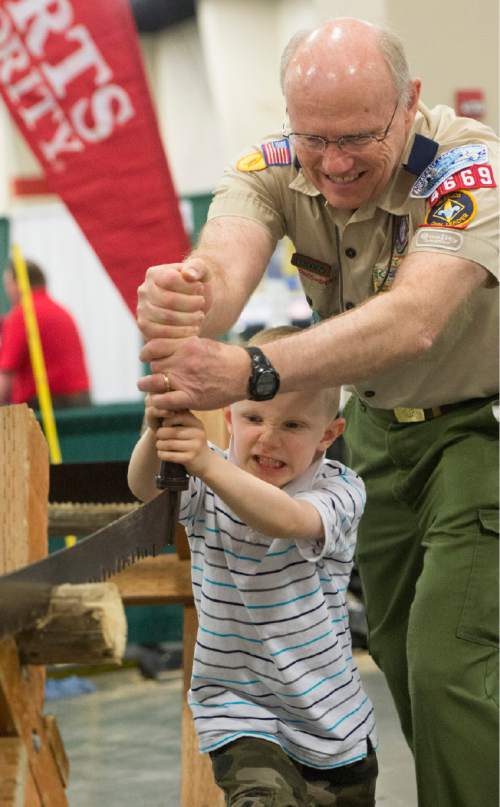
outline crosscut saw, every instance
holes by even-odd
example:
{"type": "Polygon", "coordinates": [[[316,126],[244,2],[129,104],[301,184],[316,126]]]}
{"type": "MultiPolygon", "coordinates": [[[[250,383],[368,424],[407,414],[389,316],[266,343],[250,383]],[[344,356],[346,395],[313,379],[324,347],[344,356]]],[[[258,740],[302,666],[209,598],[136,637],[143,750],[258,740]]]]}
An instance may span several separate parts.
{"type": "MultiPolygon", "coordinates": [[[[163,489],[156,498],[98,530],[71,547],[57,551],[40,560],[0,577],[0,639],[27,629],[47,613],[52,589],[56,585],[104,581],[144,557],[157,555],[163,547],[173,544],[178,519],[180,490],[187,488],[187,476],[183,466],[163,462],[155,484],[163,489]]],[[[51,466],[49,500],[76,499],[89,501],[114,501],[118,498],[134,501],[126,485],[126,463],[77,463],[64,465],[51,466]],[[85,499],[82,495],[82,479],[86,479],[85,499]],[[118,468],[125,473],[114,474],[118,468]],[[74,495],[79,488],[79,496],[74,495]]]]}

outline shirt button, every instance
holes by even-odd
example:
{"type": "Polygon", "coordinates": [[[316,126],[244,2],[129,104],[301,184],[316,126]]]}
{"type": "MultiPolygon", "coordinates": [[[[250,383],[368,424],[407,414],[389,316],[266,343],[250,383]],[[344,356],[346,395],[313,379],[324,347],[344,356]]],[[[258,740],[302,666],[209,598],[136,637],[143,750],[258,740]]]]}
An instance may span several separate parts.
{"type": "Polygon", "coordinates": [[[346,310],[350,310],[354,308],[355,306],[356,305],[352,302],[349,301],[345,303],[345,308],[346,310]]]}
{"type": "Polygon", "coordinates": [[[364,396],[368,398],[371,398],[375,396],[376,395],[375,391],[371,390],[367,390],[365,391],[364,392],[364,396]]]}
{"type": "Polygon", "coordinates": [[[354,258],[356,255],[357,254],[355,249],[351,247],[347,247],[349,248],[346,248],[345,253],[348,258],[354,258]]]}

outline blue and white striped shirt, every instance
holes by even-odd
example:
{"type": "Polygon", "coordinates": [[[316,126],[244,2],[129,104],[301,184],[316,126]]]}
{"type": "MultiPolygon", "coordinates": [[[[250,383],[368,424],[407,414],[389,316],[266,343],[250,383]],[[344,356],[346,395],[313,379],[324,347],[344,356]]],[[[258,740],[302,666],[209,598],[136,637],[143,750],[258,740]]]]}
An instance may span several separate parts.
{"type": "Polygon", "coordinates": [[[192,557],[192,582],[199,623],[189,698],[202,752],[211,751],[242,736],[256,736],[279,744],[294,760],[316,768],[330,768],[351,763],[367,755],[367,736],[376,748],[373,707],[361,685],[359,674],[353,659],[345,596],[352,567],[357,525],[365,504],[365,488],[359,476],[339,462],[321,459],[283,489],[291,496],[309,501],[316,507],[324,523],[325,542],[291,542],[266,536],[248,528],[202,480],[191,477],[189,490],[182,494],[180,519],[186,529],[192,557]]]}

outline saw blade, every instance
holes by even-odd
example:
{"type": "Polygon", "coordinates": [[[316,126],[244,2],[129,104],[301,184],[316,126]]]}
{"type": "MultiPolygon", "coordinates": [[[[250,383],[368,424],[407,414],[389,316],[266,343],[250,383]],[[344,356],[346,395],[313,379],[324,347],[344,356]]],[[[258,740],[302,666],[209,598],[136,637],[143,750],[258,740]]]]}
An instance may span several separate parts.
{"type": "Polygon", "coordinates": [[[50,587],[66,583],[102,582],[145,556],[156,556],[175,532],[178,511],[173,512],[170,491],[164,491],[151,501],[81,540],[73,546],[53,553],[37,562],[0,577],[0,603],[4,600],[9,602],[9,608],[0,610],[0,637],[10,634],[28,626],[15,614],[24,610],[27,615],[46,585],[50,587]],[[15,587],[21,583],[26,584],[21,588],[15,587]]]}

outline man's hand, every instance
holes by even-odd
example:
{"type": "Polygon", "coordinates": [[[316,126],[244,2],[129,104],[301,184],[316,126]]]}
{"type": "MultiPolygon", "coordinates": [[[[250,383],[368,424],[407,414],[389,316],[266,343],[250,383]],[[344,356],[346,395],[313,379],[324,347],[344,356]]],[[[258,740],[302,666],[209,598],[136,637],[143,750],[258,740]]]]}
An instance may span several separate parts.
{"type": "Polygon", "coordinates": [[[156,448],[159,459],[165,461],[182,464],[191,475],[202,477],[210,460],[211,452],[208,446],[205,430],[202,422],[189,411],[180,411],[167,413],[156,432],[156,448]]]}
{"type": "Polygon", "coordinates": [[[210,283],[210,270],[202,259],[194,257],[188,259],[183,263],[166,264],[151,267],[147,270],[144,282],[138,289],[137,323],[146,341],[150,339],[179,339],[196,335],[211,304],[210,283]]]}
{"type": "Polygon", "coordinates": [[[186,409],[205,410],[215,409],[245,398],[250,370],[249,356],[243,348],[195,336],[185,339],[153,339],[146,344],[141,353],[141,359],[150,363],[153,373],[140,379],[137,385],[141,391],[150,393],[151,406],[163,410],[182,410],[186,409]],[[167,392],[166,375],[171,392],[167,392]]]}

